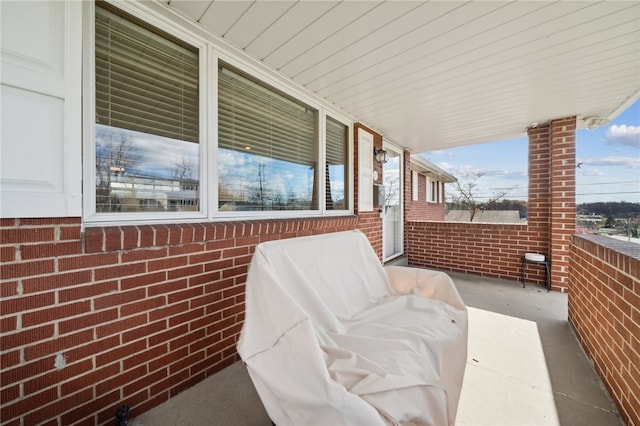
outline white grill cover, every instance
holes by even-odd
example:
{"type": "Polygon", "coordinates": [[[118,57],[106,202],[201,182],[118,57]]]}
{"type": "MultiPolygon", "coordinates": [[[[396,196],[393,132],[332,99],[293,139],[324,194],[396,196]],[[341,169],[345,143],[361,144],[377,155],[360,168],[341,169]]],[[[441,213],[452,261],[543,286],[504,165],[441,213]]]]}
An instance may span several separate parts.
{"type": "Polygon", "coordinates": [[[359,231],[344,232],[268,242],[258,245],[250,266],[246,288],[246,317],[238,345],[238,349],[267,412],[276,425],[454,425],[467,354],[467,311],[450,278],[442,272],[403,267],[383,267],[364,234],[359,231]]]}

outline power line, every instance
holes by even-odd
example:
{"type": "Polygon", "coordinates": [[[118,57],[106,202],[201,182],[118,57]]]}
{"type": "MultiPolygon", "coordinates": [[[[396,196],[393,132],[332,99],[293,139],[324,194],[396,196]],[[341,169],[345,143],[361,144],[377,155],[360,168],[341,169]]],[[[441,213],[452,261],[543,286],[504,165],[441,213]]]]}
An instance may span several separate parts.
{"type": "MultiPolygon", "coordinates": [[[[618,192],[607,192],[585,193],[576,193],[575,196],[599,195],[611,195],[634,194],[640,194],[640,191],[622,191],[618,192]]],[[[528,195],[517,195],[507,194],[499,200],[510,200],[514,198],[528,198],[528,195]]],[[[474,199],[490,199],[495,198],[492,196],[475,196],[474,199]]]]}
{"type": "Polygon", "coordinates": [[[620,182],[611,182],[591,183],[585,183],[577,184],[577,186],[596,185],[602,185],[619,184],[623,184],[636,183],[640,185],[640,181],[622,181],[620,182]]]}
{"type": "Polygon", "coordinates": [[[609,192],[589,193],[578,193],[575,195],[610,195],[629,194],[640,194],[640,191],[627,191],[625,192],[609,192]]]}

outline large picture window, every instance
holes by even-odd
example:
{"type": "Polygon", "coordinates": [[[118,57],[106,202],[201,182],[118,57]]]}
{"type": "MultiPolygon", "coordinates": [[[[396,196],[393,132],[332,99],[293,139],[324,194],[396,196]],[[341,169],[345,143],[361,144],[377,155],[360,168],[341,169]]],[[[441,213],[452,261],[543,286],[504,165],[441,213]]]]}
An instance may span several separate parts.
{"type": "Polygon", "coordinates": [[[199,91],[199,65],[198,50],[115,9],[96,5],[95,24],[95,143],[96,156],[95,212],[199,211],[200,207],[199,91]]]}
{"type": "Polygon", "coordinates": [[[95,44],[85,47],[86,80],[84,86],[85,110],[85,218],[88,222],[155,221],[203,220],[340,215],[353,209],[353,157],[351,120],[284,79],[257,72],[240,56],[225,50],[204,34],[179,26],[170,26],[136,2],[120,5],[100,1],[86,8],[84,19],[93,21],[91,37],[95,44]]]}
{"type": "Polygon", "coordinates": [[[318,111],[280,92],[221,62],[219,66],[218,85],[218,211],[319,210],[318,189],[318,111]]]}

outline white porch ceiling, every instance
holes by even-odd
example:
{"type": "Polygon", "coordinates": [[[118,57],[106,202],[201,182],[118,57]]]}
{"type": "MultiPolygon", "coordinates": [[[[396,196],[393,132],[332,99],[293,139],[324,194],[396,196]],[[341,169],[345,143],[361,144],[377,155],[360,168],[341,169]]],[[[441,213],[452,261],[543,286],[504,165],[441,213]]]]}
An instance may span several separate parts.
{"type": "Polygon", "coordinates": [[[640,92],[640,1],[601,2],[573,1],[569,2],[435,1],[227,1],[165,0],[168,4],[215,34],[381,133],[388,139],[415,152],[420,152],[518,137],[534,122],[542,124],[552,119],[577,115],[579,127],[587,127],[588,123],[604,124],[614,118],[636,99],[640,92]]]}

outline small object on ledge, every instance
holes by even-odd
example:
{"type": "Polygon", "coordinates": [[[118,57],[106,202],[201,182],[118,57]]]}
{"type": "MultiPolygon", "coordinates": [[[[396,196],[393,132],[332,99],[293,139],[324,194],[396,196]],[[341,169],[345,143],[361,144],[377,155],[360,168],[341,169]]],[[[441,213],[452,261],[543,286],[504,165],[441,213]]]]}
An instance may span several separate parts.
{"type": "Polygon", "coordinates": [[[543,254],[533,253],[525,253],[525,258],[528,260],[536,262],[541,262],[545,261],[545,257],[543,254]]]}

